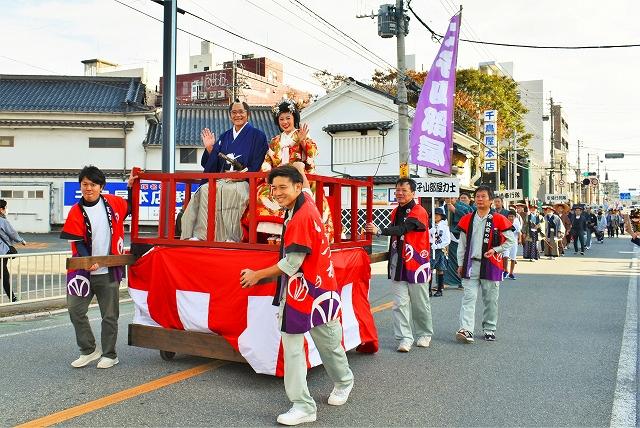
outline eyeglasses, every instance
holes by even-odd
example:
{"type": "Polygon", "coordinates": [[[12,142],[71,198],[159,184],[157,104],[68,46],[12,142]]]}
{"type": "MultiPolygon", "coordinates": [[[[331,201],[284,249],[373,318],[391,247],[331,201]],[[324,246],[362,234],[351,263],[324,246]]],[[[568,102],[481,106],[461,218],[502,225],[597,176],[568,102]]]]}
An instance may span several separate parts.
{"type": "Polygon", "coordinates": [[[246,111],[244,110],[233,110],[232,112],[231,110],[231,115],[238,116],[240,116],[246,114],[246,111]]]}

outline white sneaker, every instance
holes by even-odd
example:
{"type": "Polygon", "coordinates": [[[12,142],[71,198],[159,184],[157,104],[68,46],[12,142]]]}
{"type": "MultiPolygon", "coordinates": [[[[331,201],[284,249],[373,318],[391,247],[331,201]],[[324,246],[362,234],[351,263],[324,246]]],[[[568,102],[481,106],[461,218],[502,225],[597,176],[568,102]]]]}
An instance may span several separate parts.
{"type": "Polygon", "coordinates": [[[102,354],[102,350],[97,346],[94,351],[90,354],[86,355],[82,355],[71,363],[71,367],[79,368],[84,367],[90,363],[100,358],[102,354]]]}
{"type": "Polygon", "coordinates": [[[310,414],[303,411],[299,409],[292,407],[288,412],[281,414],[277,417],[277,422],[284,425],[292,426],[297,425],[303,423],[312,422],[316,421],[317,416],[316,411],[310,414]]]}
{"type": "Polygon", "coordinates": [[[339,406],[345,404],[347,401],[350,393],[354,385],[354,381],[352,381],[351,384],[346,387],[341,388],[337,387],[334,387],[328,399],[328,404],[330,405],[339,406]]]}
{"type": "Polygon", "coordinates": [[[430,346],[431,338],[430,336],[422,336],[424,337],[420,337],[416,342],[416,346],[425,348],[430,346]]]}
{"type": "Polygon", "coordinates": [[[119,361],[117,357],[113,359],[105,357],[102,357],[98,363],[96,368],[103,369],[109,368],[119,363],[119,361]]]}
{"type": "Polygon", "coordinates": [[[402,340],[397,349],[398,352],[406,353],[410,351],[412,346],[412,343],[408,341],[402,340]]]}

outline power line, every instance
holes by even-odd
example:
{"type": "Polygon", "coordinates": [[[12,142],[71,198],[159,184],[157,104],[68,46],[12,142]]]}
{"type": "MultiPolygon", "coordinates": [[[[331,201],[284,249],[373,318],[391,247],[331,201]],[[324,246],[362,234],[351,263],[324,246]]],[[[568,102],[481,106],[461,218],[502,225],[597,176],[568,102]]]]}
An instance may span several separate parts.
{"type": "Polygon", "coordinates": [[[392,69],[397,70],[397,68],[381,57],[356,40],[348,34],[338,28],[326,19],[311,9],[299,0],[288,0],[293,4],[303,8],[310,14],[331,28],[336,32],[342,35],[346,38],[388,65],[392,69]]]}
{"type": "MultiPolygon", "coordinates": [[[[626,48],[635,47],[640,47],[640,43],[621,44],[603,45],[583,45],[573,46],[551,45],[537,45],[525,44],[511,43],[493,42],[467,39],[465,38],[458,39],[465,42],[482,45],[486,45],[506,47],[513,47],[535,49],[550,49],[573,50],[600,49],[626,48]]],[[[444,37],[444,36],[434,31],[422,20],[412,8],[408,5],[409,9],[416,19],[430,32],[432,36],[440,39],[444,37]]]]}

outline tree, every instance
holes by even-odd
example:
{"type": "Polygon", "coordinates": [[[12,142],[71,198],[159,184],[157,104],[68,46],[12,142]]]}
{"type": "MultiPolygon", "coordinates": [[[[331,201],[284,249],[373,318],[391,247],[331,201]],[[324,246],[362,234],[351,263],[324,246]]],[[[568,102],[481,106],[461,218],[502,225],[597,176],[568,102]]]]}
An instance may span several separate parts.
{"type": "Polygon", "coordinates": [[[321,72],[317,71],[313,73],[314,78],[319,81],[320,85],[328,92],[334,89],[346,80],[347,80],[347,76],[340,74],[334,75],[325,70],[321,72]]]}

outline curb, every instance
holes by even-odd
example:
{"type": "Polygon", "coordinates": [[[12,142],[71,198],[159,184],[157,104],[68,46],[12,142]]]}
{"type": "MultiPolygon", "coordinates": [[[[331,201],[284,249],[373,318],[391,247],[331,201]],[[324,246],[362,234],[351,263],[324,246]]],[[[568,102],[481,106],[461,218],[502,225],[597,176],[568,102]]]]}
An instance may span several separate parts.
{"type": "MultiPolygon", "coordinates": [[[[25,314],[21,314],[4,317],[0,317],[0,323],[6,322],[34,320],[34,319],[46,317],[63,313],[68,312],[68,308],[63,308],[54,310],[38,312],[25,314]]],[[[132,298],[128,298],[124,299],[120,299],[118,303],[127,303],[132,301],[132,298]]],[[[89,304],[89,308],[93,308],[98,307],[97,303],[89,304]]]]}

